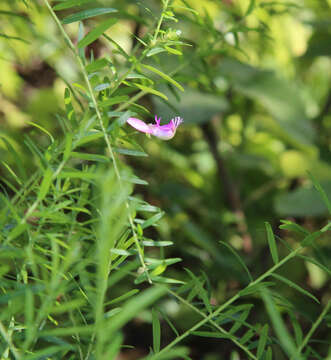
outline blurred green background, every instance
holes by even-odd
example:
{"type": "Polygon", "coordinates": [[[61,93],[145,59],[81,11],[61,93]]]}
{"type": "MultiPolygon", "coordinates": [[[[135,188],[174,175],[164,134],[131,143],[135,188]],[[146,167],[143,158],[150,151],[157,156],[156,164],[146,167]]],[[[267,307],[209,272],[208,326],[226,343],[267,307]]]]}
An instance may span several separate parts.
{"type": "MultiPolygon", "coordinates": [[[[312,184],[307,172],[312,173],[331,197],[331,0],[257,1],[251,13],[246,0],[201,1],[188,0],[191,11],[183,9],[183,2],[176,0],[174,8],[179,22],[167,21],[165,37],[179,38],[190,45],[158,53],[157,58],[158,67],[185,87],[184,94],[164,83],[156,83],[156,88],[168,96],[168,100],[148,95],[139,102],[143,107],[135,109],[145,121],[152,121],[155,113],[167,120],[179,114],[185,120],[172,141],[165,142],[136,133],[135,139],[149,156],[127,161],[139,177],[148,181],[149,187],[137,186],[136,190],[146,201],[163,209],[167,213],[148,234],[151,238],[173,241],[175,245],[167,249],[168,257],[181,257],[183,262],[168,269],[170,277],[185,278],[184,266],[197,273],[206,272],[212,285],[212,294],[218,304],[247,281],[240,266],[220,241],[229,243],[242,254],[253,274],[260,274],[271,262],[267,248],[264,221],[270,222],[276,234],[294,247],[298,238],[278,228],[281,219],[294,220],[310,230],[317,229],[327,221],[327,209],[312,184]]],[[[11,194],[10,182],[15,181],[12,171],[18,171],[16,150],[28,177],[33,175],[38,160],[30,155],[25,140],[26,133],[40,146],[48,147],[49,137],[38,125],[59,139],[64,135],[56,116],[64,112],[63,89],[80,81],[79,70],[42,2],[2,0],[0,6],[0,177],[1,191],[11,194]]],[[[111,5],[119,10],[120,20],[107,34],[129,53],[136,42],[134,35],[143,37],[161,9],[158,1],[100,1],[101,5],[111,5]]],[[[283,269],[292,279],[322,298],[330,296],[330,284],[324,272],[312,264],[292,262],[283,269]]],[[[101,39],[91,45],[95,56],[107,56],[117,70],[125,69],[125,62],[116,49],[101,39]]],[[[327,268],[331,266],[331,245],[326,234],[312,251],[327,268]]],[[[305,314],[315,315],[318,310],[290,291],[289,296],[299,309],[305,308],[305,314]]],[[[218,359],[216,343],[209,350],[200,344],[195,351],[207,360],[218,359]]],[[[170,303],[178,327],[192,321],[182,310],[170,303]]],[[[76,38],[78,26],[76,22],[65,27],[71,37],[76,38]]],[[[97,151],[103,146],[98,143],[86,146],[89,152],[97,151]]],[[[87,26],[92,26],[98,20],[91,19],[87,26]]]]}

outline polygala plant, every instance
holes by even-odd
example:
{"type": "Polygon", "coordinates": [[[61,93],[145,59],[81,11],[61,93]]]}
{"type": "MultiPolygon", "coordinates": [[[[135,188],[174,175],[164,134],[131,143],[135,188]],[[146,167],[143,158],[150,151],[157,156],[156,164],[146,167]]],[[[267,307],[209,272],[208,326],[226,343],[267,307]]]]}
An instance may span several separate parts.
{"type": "Polygon", "coordinates": [[[331,36],[323,20],[323,11],[331,15],[330,2],[282,1],[112,0],[3,0],[0,5],[0,157],[0,359],[78,359],[82,360],[159,359],[198,359],[310,360],[331,359],[330,226],[330,159],[325,154],[329,151],[330,99],[322,106],[323,91],[330,84],[331,73],[325,70],[330,64],[323,38],[329,47],[331,36]],[[309,42],[301,27],[293,32],[308,50],[293,63],[282,39],[287,26],[291,29],[298,27],[296,17],[304,7],[314,20],[302,20],[303,24],[314,29],[309,42]],[[290,78],[297,70],[300,84],[315,77],[322,85],[316,90],[306,85],[305,98],[317,92],[315,100],[308,100],[307,110],[299,89],[293,87],[290,78]],[[288,79],[262,67],[267,63],[291,73],[288,79]],[[153,112],[170,121],[163,123],[157,115],[154,123],[145,122],[153,112]],[[315,37],[322,39],[316,48],[315,37]]]}

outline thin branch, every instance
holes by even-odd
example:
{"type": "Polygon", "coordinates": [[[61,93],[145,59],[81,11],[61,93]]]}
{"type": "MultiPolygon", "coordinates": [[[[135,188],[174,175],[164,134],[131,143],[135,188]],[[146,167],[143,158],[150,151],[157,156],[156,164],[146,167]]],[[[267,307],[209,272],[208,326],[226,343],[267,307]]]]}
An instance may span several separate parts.
{"type": "MultiPolygon", "coordinates": [[[[212,319],[208,319],[209,323],[219,330],[219,332],[227,336],[228,336],[228,340],[232,341],[235,345],[242,349],[251,359],[253,359],[257,360],[257,357],[247,348],[236,339],[234,335],[230,334],[227,330],[224,329],[214,321],[212,319]]],[[[168,292],[175,297],[184,304],[189,307],[194,311],[204,318],[208,316],[205,314],[189,302],[176,293],[169,289],[168,288],[168,292]]]]}
{"type": "Polygon", "coordinates": [[[311,337],[319,325],[327,314],[331,306],[331,300],[329,300],[327,304],[317,319],[314,323],[309,331],[298,348],[298,355],[300,355],[300,354],[303,349],[308,343],[311,337]]]}
{"type": "Polygon", "coordinates": [[[154,360],[162,358],[163,354],[190,335],[193,332],[198,329],[206,323],[213,319],[217,316],[223,311],[230,305],[236,301],[241,297],[241,293],[247,288],[258,284],[268,277],[279,268],[286,263],[291,259],[298,255],[304,247],[300,245],[292,252],[285,257],[263,274],[255,280],[249,284],[241,291],[236,294],[231,298],[223,304],[219,306],[216,310],[208,315],[202,320],[197,323],[189,329],[184,332],[183,334],[179,336],[166,346],[159,352],[155,354],[148,358],[148,360],[154,360]]]}
{"type": "MultiPolygon", "coordinates": [[[[86,84],[97,115],[98,120],[106,143],[107,148],[113,163],[115,174],[119,182],[120,186],[122,186],[122,181],[112,146],[110,143],[108,135],[105,128],[100,110],[93,90],[90,82],[84,65],[81,58],[78,53],[74,45],[69,37],[65,31],[61,23],[47,0],[44,1],[51,15],[58,26],[60,31],[69,47],[72,51],[80,68],[86,84]]],[[[134,227],[133,219],[129,213],[128,218],[131,229],[133,235],[134,241],[138,251],[138,255],[144,271],[146,274],[148,281],[151,283],[147,267],[144,261],[142,254],[142,249],[139,243],[138,237],[134,227]]],[[[128,210],[129,209],[129,205],[127,201],[125,204],[128,210]]]]}

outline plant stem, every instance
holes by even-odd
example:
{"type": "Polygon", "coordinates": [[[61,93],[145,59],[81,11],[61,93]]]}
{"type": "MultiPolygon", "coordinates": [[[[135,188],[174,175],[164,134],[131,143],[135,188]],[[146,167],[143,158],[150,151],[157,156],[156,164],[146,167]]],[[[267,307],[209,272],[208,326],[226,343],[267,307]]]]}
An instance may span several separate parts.
{"type": "MultiPolygon", "coordinates": [[[[66,42],[72,51],[81,69],[82,74],[85,82],[88,88],[89,93],[96,112],[100,127],[103,133],[107,148],[113,163],[115,174],[119,182],[120,186],[122,186],[122,182],[120,172],[118,168],[116,160],[113,149],[111,145],[103,122],[101,113],[99,109],[95,95],[90,82],[84,65],[81,58],[77,52],[75,47],[71,40],[65,31],[62,25],[57,16],[49,4],[48,0],[44,0],[45,3],[51,15],[58,26],[60,31],[64,38],[66,42]]],[[[134,228],[133,220],[130,214],[128,214],[128,218],[135,244],[137,248],[139,257],[141,264],[149,282],[151,282],[147,268],[142,255],[143,252],[139,242],[137,234],[134,228]]],[[[126,200],[125,205],[129,211],[129,205],[126,200]]]]}
{"type": "Polygon", "coordinates": [[[166,11],[168,6],[169,0],[165,0],[163,4],[163,7],[161,15],[157,25],[157,27],[154,34],[153,39],[153,43],[155,43],[159,32],[162,24],[165,12],[166,11]]]}
{"type": "MultiPolygon", "coordinates": [[[[229,340],[231,341],[240,348],[252,359],[258,360],[257,359],[257,357],[247,348],[236,339],[234,335],[231,334],[220,326],[214,321],[210,318],[209,323],[211,324],[215,327],[223,334],[227,335],[229,340]]],[[[168,289],[168,292],[175,297],[184,304],[189,307],[194,311],[198,313],[203,317],[205,318],[208,316],[205,314],[193,305],[187,301],[179,295],[172,291],[172,290],[168,289]]]]}
{"type": "Polygon", "coordinates": [[[307,344],[309,341],[309,340],[325,316],[328,312],[331,306],[331,300],[329,300],[327,304],[319,316],[316,320],[307,334],[298,348],[298,354],[299,356],[302,350],[307,344]]]}
{"type": "MultiPolygon", "coordinates": [[[[241,297],[240,291],[231,298],[226,302],[220,306],[215,311],[208,315],[202,320],[186,331],[181,335],[175,339],[161,350],[161,351],[147,359],[150,360],[155,360],[157,359],[166,352],[188,336],[193,332],[214,318],[230,305],[241,297]]],[[[285,257],[280,261],[259,277],[255,280],[246,286],[242,291],[243,291],[249,287],[255,285],[259,283],[271,274],[280,267],[298,254],[303,248],[301,245],[299,247],[285,257]]]]}

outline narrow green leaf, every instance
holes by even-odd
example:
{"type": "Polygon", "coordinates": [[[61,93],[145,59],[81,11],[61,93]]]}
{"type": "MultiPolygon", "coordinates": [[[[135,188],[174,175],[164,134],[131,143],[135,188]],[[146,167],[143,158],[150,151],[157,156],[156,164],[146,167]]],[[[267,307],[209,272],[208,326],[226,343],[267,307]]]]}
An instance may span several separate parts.
{"type": "Polygon", "coordinates": [[[171,265],[179,262],[183,260],[180,258],[174,258],[162,259],[152,258],[146,257],[145,259],[149,264],[148,268],[151,269],[155,268],[156,267],[161,264],[171,265]]]}
{"type": "Polygon", "coordinates": [[[275,284],[274,282],[270,282],[264,281],[266,282],[261,282],[257,284],[249,285],[245,288],[239,292],[240,296],[245,296],[256,293],[258,291],[259,291],[265,287],[274,286],[275,284]]]}
{"type": "Polygon", "coordinates": [[[172,54],[181,56],[182,54],[182,52],[169,46],[165,46],[166,51],[167,51],[172,54]]]}
{"type": "Polygon", "coordinates": [[[94,161],[99,162],[106,163],[110,162],[110,158],[106,156],[97,154],[92,154],[76,152],[72,152],[71,155],[74,158],[82,159],[83,160],[94,161]]]}
{"type": "Polygon", "coordinates": [[[260,359],[264,353],[264,351],[267,341],[268,331],[269,327],[268,324],[265,324],[262,329],[260,333],[260,337],[259,339],[257,351],[257,358],[260,359]]]}
{"type": "Polygon", "coordinates": [[[19,185],[22,185],[22,181],[20,179],[12,169],[5,161],[1,161],[1,162],[3,165],[13,177],[19,185]]]}
{"type": "Polygon", "coordinates": [[[84,10],[80,12],[76,13],[65,18],[62,21],[63,24],[68,24],[79,21],[85,20],[85,19],[93,17],[110,13],[118,12],[119,11],[113,8],[94,8],[92,9],[84,10]]]}
{"type": "Polygon", "coordinates": [[[85,68],[88,73],[91,73],[100,70],[109,64],[109,62],[107,59],[103,58],[99,59],[98,59],[88,64],[85,68]]]}
{"type": "Polygon", "coordinates": [[[118,153],[120,154],[132,156],[141,157],[148,157],[148,154],[142,151],[138,150],[130,149],[120,148],[114,147],[113,150],[118,153]]]}
{"type": "Polygon", "coordinates": [[[108,306],[115,303],[121,302],[129,298],[138,293],[139,293],[139,290],[137,289],[131,289],[126,293],[114,299],[113,299],[105,304],[107,306],[108,306]]]}
{"type": "Polygon", "coordinates": [[[31,19],[29,18],[25,15],[24,15],[14,12],[4,10],[0,10],[0,15],[3,15],[16,17],[29,23],[32,23],[31,19]]]}
{"type": "Polygon", "coordinates": [[[307,291],[302,288],[298,285],[286,278],[280,275],[273,273],[272,272],[271,276],[283,282],[289,286],[295,289],[305,295],[309,297],[315,301],[319,304],[320,303],[318,299],[307,291]]]}
{"type": "MultiPolygon", "coordinates": [[[[212,311],[212,308],[210,303],[210,299],[206,290],[204,287],[204,281],[195,276],[190,270],[185,268],[185,270],[189,275],[193,281],[194,285],[192,289],[193,291],[191,295],[191,299],[192,299],[197,295],[203,302],[205,306],[209,313],[213,312],[212,311]]],[[[189,298],[188,296],[188,301],[190,301],[189,298]]]]}
{"type": "Polygon", "coordinates": [[[72,125],[76,126],[77,125],[76,116],[75,110],[73,106],[71,97],[71,93],[69,88],[66,88],[64,94],[64,100],[66,111],[67,117],[72,125]]]}
{"type": "Polygon", "coordinates": [[[67,9],[73,7],[80,6],[89,2],[96,1],[94,0],[66,0],[68,1],[64,1],[57,5],[52,8],[55,10],[55,11],[67,9]]]}
{"type": "Polygon", "coordinates": [[[161,209],[157,207],[146,203],[147,204],[138,204],[136,208],[137,211],[152,212],[159,212],[160,210],[161,209]]]}
{"type": "Polygon", "coordinates": [[[74,148],[77,147],[81,146],[89,142],[92,142],[102,137],[104,137],[103,136],[102,132],[95,131],[95,132],[90,131],[90,132],[86,134],[82,134],[81,136],[74,145],[74,148]]]}
{"type": "Polygon", "coordinates": [[[250,2],[246,12],[244,16],[245,17],[246,17],[251,14],[255,7],[255,0],[250,0],[250,2]]]}
{"type": "Polygon", "coordinates": [[[65,313],[72,310],[76,309],[82,306],[86,303],[86,299],[82,298],[78,298],[64,303],[63,304],[57,305],[52,308],[51,308],[49,312],[53,314],[58,314],[65,313]]]}
{"type": "Polygon", "coordinates": [[[255,330],[254,329],[250,329],[241,337],[240,342],[242,344],[244,344],[252,338],[255,334],[255,330]]]}
{"type": "Polygon", "coordinates": [[[66,327],[62,328],[58,327],[53,329],[49,329],[40,331],[39,334],[41,336],[70,336],[80,334],[92,334],[95,330],[95,326],[94,324],[92,325],[76,326],[70,327],[66,327]]]}
{"type": "Polygon", "coordinates": [[[290,317],[292,326],[293,326],[295,338],[297,346],[300,346],[303,340],[303,333],[301,327],[297,318],[296,319],[296,314],[295,314],[290,311],[288,311],[289,317],[290,317]]]}
{"type": "Polygon", "coordinates": [[[166,313],[164,312],[165,311],[159,310],[162,315],[162,316],[177,337],[179,336],[179,334],[177,330],[170,320],[166,313]]]}
{"type": "MultiPolygon", "coordinates": [[[[156,276],[150,276],[151,279],[153,283],[168,284],[184,284],[184,282],[176,279],[166,277],[156,276]]],[[[145,273],[143,273],[135,279],[134,283],[137,284],[147,281],[147,277],[145,273]]]]}
{"type": "Polygon", "coordinates": [[[65,142],[65,147],[63,155],[63,160],[66,161],[69,159],[71,153],[72,147],[72,134],[68,133],[66,133],[65,142]]]}
{"type": "Polygon", "coordinates": [[[145,240],[141,243],[145,246],[158,247],[164,247],[173,245],[174,243],[170,241],[157,241],[149,240],[145,240]]]}
{"type": "Polygon", "coordinates": [[[250,309],[247,309],[240,314],[238,319],[235,319],[235,321],[233,325],[229,331],[230,334],[234,334],[235,332],[239,330],[239,328],[244,324],[242,323],[246,320],[250,313],[250,309]]]}
{"type": "Polygon", "coordinates": [[[297,350],[292,337],[288,331],[281,316],[279,311],[276,306],[269,292],[265,289],[261,291],[262,298],[265,304],[266,309],[268,313],[274,328],[276,334],[283,348],[289,356],[289,357],[293,357],[293,360],[302,360],[301,356],[297,354],[297,350]]]}
{"type": "Polygon", "coordinates": [[[134,83],[134,85],[143,91],[147,93],[150,93],[160,97],[166,100],[168,100],[167,96],[160,92],[152,88],[136,83],[134,83]]]}
{"type": "Polygon", "coordinates": [[[219,241],[222,245],[226,247],[235,257],[245,270],[247,272],[249,280],[250,280],[252,283],[253,279],[251,275],[250,272],[245,263],[242,259],[237,253],[230,245],[225,242],[221,241],[219,241]]]}
{"type": "Polygon", "coordinates": [[[148,306],[155,303],[161,297],[166,294],[167,290],[165,286],[154,286],[140,293],[140,294],[129,300],[124,304],[120,313],[111,318],[103,330],[107,334],[108,338],[118,331],[121,328],[130,320],[136,316],[140,312],[148,306]]]}
{"type": "Polygon", "coordinates": [[[63,350],[63,356],[67,351],[75,349],[72,345],[68,344],[65,345],[49,346],[42,350],[38,351],[33,354],[23,357],[27,360],[36,360],[50,358],[50,356],[57,354],[58,355],[62,356],[60,355],[63,350]]]}
{"type": "Polygon", "coordinates": [[[231,335],[230,335],[223,333],[218,332],[204,331],[195,331],[191,333],[197,336],[211,338],[224,338],[226,339],[231,338],[231,335]]]}
{"type": "Polygon", "coordinates": [[[110,19],[105,20],[107,21],[102,22],[95,28],[88,33],[82,40],[78,42],[78,48],[80,48],[84,47],[88,45],[100,37],[106,30],[117,22],[117,19],[112,18],[110,19]]]}
{"type": "Polygon", "coordinates": [[[272,348],[270,346],[267,348],[266,357],[265,355],[265,360],[272,360],[272,348]]]}
{"type": "Polygon", "coordinates": [[[158,213],[148,219],[141,224],[142,229],[144,229],[153,225],[164,216],[164,212],[159,212],[161,213],[158,213]]]}
{"type": "Polygon", "coordinates": [[[327,267],[322,264],[315,259],[301,254],[298,254],[297,257],[301,258],[306,261],[310,262],[317,266],[321,269],[327,273],[331,276],[331,270],[327,267]]]}
{"type": "Polygon", "coordinates": [[[37,128],[43,132],[48,135],[52,143],[54,142],[54,139],[50,132],[48,131],[43,127],[42,126],[31,121],[26,121],[26,123],[37,128]]]}
{"type": "Polygon", "coordinates": [[[129,100],[129,97],[126,95],[122,95],[124,96],[117,96],[104,100],[99,103],[100,107],[105,107],[110,106],[121,103],[123,102],[123,103],[129,100]]]}
{"type": "Polygon", "coordinates": [[[30,44],[30,42],[22,38],[16,36],[12,36],[2,33],[0,33],[0,37],[4,38],[8,40],[13,40],[20,41],[26,44],[30,44]]]}
{"type": "Polygon", "coordinates": [[[122,180],[124,180],[134,184],[144,185],[148,185],[148,182],[135,176],[122,175],[122,180]]]}
{"type": "Polygon", "coordinates": [[[142,79],[146,80],[151,83],[153,83],[153,80],[152,80],[145,76],[137,73],[129,73],[126,77],[126,79],[142,79]]]}
{"type": "Polygon", "coordinates": [[[152,311],[152,322],[153,340],[153,349],[155,353],[158,353],[160,351],[161,337],[161,329],[160,322],[159,320],[157,311],[153,308],[152,311]]]}
{"type": "Polygon", "coordinates": [[[44,199],[47,194],[52,181],[53,172],[51,168],[47,168],[47,169],[44,173],[43,179],[42,181],[38,195],[38,201],[40,201],[44,199]]]}
{"type": "Polygon", "coordinates": [[[271,254],[273,260],[276,265],[279,261],[277,247],[275,239],[271,226],[268,222],[265,222],[266,229],[267,233],[267,238],[271,254]]]}
{"type": "Polygon", "coordinates": [[[108,82],[106,83],[102,83],[98,85],[93,89],[96,91],[101,91],[111,88],[112,85],[108,82]]]}
{"type": "Polygon", "coordinates": [[[70,178],[75,178],[85,180],[95,180],[99,178],[99,175],[95,173],[89,172],[91,173],[80,171],[62,171],[58,176],[58,178],[65,178],[63,179],[70,178]]]}
{"type": "Polygon", "coordinates": [[[143,64],[139,64],[143,67],[157,74],[161,77],[175,86],[179,89],[179,90],[184,91],[184,88],[177,82],[169,76],[165,74],[161,71],[149,65],[143,64]]]}
{"type": "Polygon", "coordinates": [[[323,232],[321,233],[329,231],[331,228],[331,221],[329,221],[327,225],[326,225],[319,231],[323,232]]]}
{"type": "Polygon", "coordinates": [[[167,51],[164,48],[160,47],[156,47],[152,49],[147,52],[146,56],[149,57],[150,57],[159,53],[167,51]]]}
{"type": "Polygon", "coordinates": [[[314,186],[319,193],[322,199],[326,205],[330,214],[331,214],[331,203],[326,193],[320,184],[314,176],[310,173],[309,174],[311,179],[314,185],[314,186]]]}
{"type": "Polygon", "coordinates": [[[11,230],[8,236],[7,242],[8,242],[15,239],[16,238],[20,235],[28,228],[28,224],[24,223],[23,224],[19,224],[14,228],[11,230]]]}
{"type": "Polygon", "coordinates": [[[291,231],[295,231],[295,232],[307,235],[309,234],[309,231],[304,228],[301,226],[291,221],[287,220],[280,220],[282,224],[278,227],[281,229],[283,229],[291,231]]]}
{"type": "Polygon", "coordinates": [[[5,143],[8,150],[12,156],[15,160],[17,166],[21,177],[24,179],[28,178],[27,177],[27,175],[25,167],[21,158],[21,157],[17,151],[16,152],[15,146],[13,146],[11,142],[13,141],[13,140],[5,135],[0,133],[0,139],[5,143]]]}

